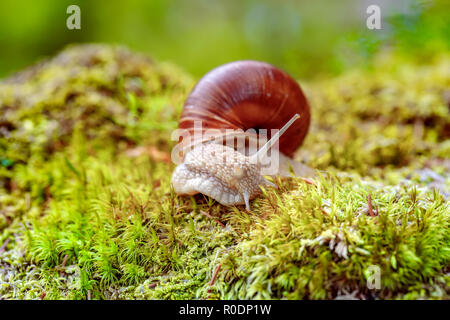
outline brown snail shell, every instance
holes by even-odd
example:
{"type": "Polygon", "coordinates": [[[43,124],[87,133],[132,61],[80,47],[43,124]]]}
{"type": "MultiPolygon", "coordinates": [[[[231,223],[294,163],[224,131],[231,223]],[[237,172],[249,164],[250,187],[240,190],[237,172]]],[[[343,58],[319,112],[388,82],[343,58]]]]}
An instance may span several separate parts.
{"type": "Polygon", "coordinates": [[[300,114],[301,118],[293,124],[279,140],[279,151],[290,157],[302,143],[308,131],[310,123],[310,107],[298,83],[285,72],[267,63],[257,61],[245,60],[233,62],[217,67],[205,75],[195,86],[186,101],[179,123],[179,129],[193,130],[195,120],[201,120],[203,129],[241,129],[245,131],[249,129],[268,129],[267,134],[270,139],[270,129],[279,129],[296,114],[300,114]]]}

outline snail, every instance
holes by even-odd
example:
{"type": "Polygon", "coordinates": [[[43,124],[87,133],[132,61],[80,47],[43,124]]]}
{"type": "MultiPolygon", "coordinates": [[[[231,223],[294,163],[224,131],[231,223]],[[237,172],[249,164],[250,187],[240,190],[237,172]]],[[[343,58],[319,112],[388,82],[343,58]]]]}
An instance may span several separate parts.
{"type": "Polygon", "coordinates": [[[308,131],[310,122],[310,107],[298,83],[285,72],[267,63],[256,61],[247,60],[233,62],[217,67],[200,79],[186,100],[179,122],[179,129],[184,130],[185,134],[180,140],[179,148],[181,163],[175,168],[171,181],[175,193],[182,195],[204,194],[226,206],[244,204],[250,210],[250,200],[261,194],[261,187],[276,186],[265,178],[264,175],[286,175],[289,165],[297,175],[307,172],[309,168],[291,159],[293,154],[302,143],[308,131]],[[277,161],[276,172],[264,173],[262,169],[266,167],[270,152],[270,158],[277,161]],[[201,123],[200,135],[196,135],[196,126],[201,123]],[[236,147],[236,140],[242,137],[240,145],[240,149],[236,147]],[[224,140],[232,141],[232,145],[224,145],[224,140]],[[258,149],[254,147],[258,144],[261,145],[261,141],[266,143],[258,149]],[[214,131],[212,135],[204,134],[209,131],[214,131]],[[272,131],[266,135],[262,133],[268,130],[272,131]]]}

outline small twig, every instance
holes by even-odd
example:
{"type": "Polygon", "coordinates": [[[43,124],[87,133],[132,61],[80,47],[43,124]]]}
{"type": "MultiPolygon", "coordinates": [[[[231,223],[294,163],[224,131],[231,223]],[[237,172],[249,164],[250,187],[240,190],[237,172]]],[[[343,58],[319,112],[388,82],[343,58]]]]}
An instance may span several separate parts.
{"type": "Polygon", "coordinates": [[[45,201],[48,202],[51,197],[50,188],[50,187],[48,184],[45,188],[45,201]]]}
{"type": "Polygon", "coordinates": [[[373,207],[372,203],[371,194],[369,194],[368,197],[368,208],[370,216],[375,217],[375,215],[373,211],[373,207]]]}
{"type": "Polygon", "coordinates": [[[161,181],[162,180],[158,179],[154,181],[153,185],[154,189],[156,189],[160,187],[161,185],[161,181]]]}
{"type": "Polygon", "coordinates": [[[321,207],[320,206],[321,211],[324,216],[329,217],[329,214],[321,207]]]}
{"type": "MultiPolygon", "coordinates": [[[[371,217],[375,217],[376,216],[373,211],[373,207],[372,203],[371,194],[369,194],[368,197],[368,205],[369,213],[371,217]]],[[[378,203],[377,205],[377,216],[378,214],[378,203]]],[[[376,225],[378,221],[376,220],[374,222],[376,225]]]]}
{"type": "Polygon", "coordinates": [[[68,258],[68,254],[66,254],[63,259],[61,266],[57,268],[60,270],[60,273],[59,273],[61,277],[64,275],[64,269],[66,265],[68,258]]]}
{"type": "Polygon", "coordinates": [[[91,300],[91,290],[88,290],[87,295],[87,300],[91,300]]]}
{"type": "Polygon", "coordinates": [[[3,253],[6,249],[6,247],[10,241],[10,238],[7,238],[0,248],[0,253],[3,253]]]}
{"type": "Polygon", "coordinates": [[[214,217],[212,216],[208,213],[202,210],[200,210],[200,213],[211,219],[212,219],[218,223],[221,227],[226,228],[226,226],[220,221],[214,217]]]}
{"type": "Polygon", "coordinates": [[[68,258],[68,254],[66,254],[63,259],[63,261],[61,267],[64,268],[67,262],[68,258]]]}
{"type": "Polygon", "coordinates": [[[209,285],[210,286],[212,286],[214,283],[217,277],[219,271],[221,267],[221,264],[219,264],[216,268],[214,272],[210,282],[209,285]]]}
{"type": "MultiPolygon", "coordinates": [[[[50,187],[48,184],[45,188],[45,198],[43,204],[41,205],[42,211],[43,213],[44,211],[44,210],[48,208],[49,203],[51,199],[51,196],[50,187]]],[[[41,214],[42,216],[42,213],[41,214]]]]}
{"type": "Polygon", "coordinates": [[[149,289],[155,288],[158,284],[158,282],[154,282],[154,283],[149,284],[149,289]]]}
{"type": "Polygon", "coordinates": [[[315,186],[317,186],[316,183],[309,179],[305,178],[301,178],[302,180],[308,184],[315,186]]]}
{"type": "Polygon", "coordinates": [[[43,300],[45,298],[46,294],[46,292],[42,292],[40,296],[40,299],[43,300]]]}

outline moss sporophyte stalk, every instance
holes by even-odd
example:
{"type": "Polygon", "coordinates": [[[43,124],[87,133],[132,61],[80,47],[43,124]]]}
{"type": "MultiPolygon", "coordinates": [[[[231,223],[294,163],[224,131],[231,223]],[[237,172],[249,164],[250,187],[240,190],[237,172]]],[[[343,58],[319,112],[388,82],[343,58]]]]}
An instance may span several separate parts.
{"type": "Polygon", "coordinates": [[[98,45],[70,46],[54,57],[2,80],[0,87],[0,297],[6,299],[329,299],[337,298],[378,299],[448,299],[450,250],[449,168],[449,55],[436,56],[424,65],[400,62],[394,54],[380,58],[374,70],[352,69],[336,78],[301,82],[313,112],[310,132],[295,157],[319,171],[318,176],[311,180],[292,177],[271,180],[279,187],[263,189],[262,194],[251,203],[251,212],[243,206],[226,207],[205,196],[178,197],[171,188],[170,177],[176,165],[170,161],[170,152],[175,143],[169,136],[177,127],[183,103],[194,84],[194,79],[173,65],[157,62],[123,48],[98,45]],[[378,271],[379,286],[369,286],[374,275],[371,270],[378,271]]]}

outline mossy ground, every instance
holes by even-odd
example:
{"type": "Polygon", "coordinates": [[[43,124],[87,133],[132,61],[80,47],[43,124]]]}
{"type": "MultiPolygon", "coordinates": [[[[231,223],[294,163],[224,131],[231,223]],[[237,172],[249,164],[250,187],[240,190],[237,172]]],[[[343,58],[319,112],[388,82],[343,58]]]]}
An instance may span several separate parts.
{"type": "Polygon", "coordinates": [[[251,203],[251,213],[240,207],[224,207],[203,196],[177,197],[170,188],[170,177],[175,165],[170,162],[170,150],[176,142],[170,139],[185,98],[194,83],[193,79],[173,66],[154,62],[127,49],[97,45],[71,46],[55,57],[0,82],[0,297],[6,299],[247,299],[262,298],[313,299],[349,298],[372,299],[448,299],[450,295],[450,210],[448,201],[450,184],[450,129],[449,118],[450,96],[449,55],[436,56],[425,65],[412,65],[390,55],[380,56],[375,70],[352,70],[337,78],[301,83],[312,105],[312,129],[296,157],[319,171],[312,184],[298,178],[276,179],[279,189],[267,189],[262,196],[251,203]],[[373,264],[381,271],[381,289],[369,289],[366,283],[373,264]]]}

